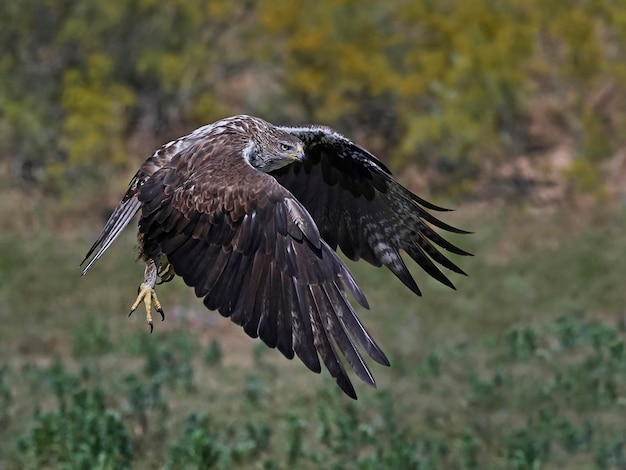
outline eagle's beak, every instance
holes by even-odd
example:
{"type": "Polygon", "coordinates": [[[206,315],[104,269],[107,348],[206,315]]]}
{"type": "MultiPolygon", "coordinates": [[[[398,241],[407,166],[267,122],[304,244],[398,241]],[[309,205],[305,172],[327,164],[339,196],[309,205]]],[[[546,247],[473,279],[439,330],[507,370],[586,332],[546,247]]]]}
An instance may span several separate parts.
{"type": "Polygon", "coordinates": [[[305,154],[304,149],[302,144],[298,144],[297,146],[295,158],[300,161],[304,160],[305,156],[305,154]]]}

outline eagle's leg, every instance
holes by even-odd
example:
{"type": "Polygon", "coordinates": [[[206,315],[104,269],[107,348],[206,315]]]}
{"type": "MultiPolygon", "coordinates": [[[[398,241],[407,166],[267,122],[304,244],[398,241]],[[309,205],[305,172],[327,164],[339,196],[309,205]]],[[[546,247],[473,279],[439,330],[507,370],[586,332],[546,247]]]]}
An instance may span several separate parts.
{"type": "Polygon", "coordinates": [[[153,259],[148,259],[146,262],[144,280],[140,285],[138,289],[138,295],[130,310],[129,316],[136,310],[140,303],[144,303],[146,310],[146,319],[152,334],[153,328],[153,324],[151,311],[153,305],[156,310],[161,316],[162,320],[164,320],[164,312],[160,303],[156,295],[155,288],[157,278],[159,270],[156,263],[153,259]]]}

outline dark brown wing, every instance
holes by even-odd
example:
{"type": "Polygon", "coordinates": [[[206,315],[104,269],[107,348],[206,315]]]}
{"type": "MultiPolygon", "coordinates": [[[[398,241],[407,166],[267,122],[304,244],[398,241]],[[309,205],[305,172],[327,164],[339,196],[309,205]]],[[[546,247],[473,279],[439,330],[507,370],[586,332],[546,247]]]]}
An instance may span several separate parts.
{"type": "Polygon", "coordinates": [[[209,125],[191,134],[165,144],[153,153],[143,164],[131,180],[124,196],[107,221],[101,232],[81,263],[81,266],[94,254],[83,270],[82,276],[95,264],[133,218],[141,205],[137,197],[139,189],[156,171],[166,165],[173,156],[196,140],[209,125]]]}
{"type": "Polygon", "coordinates": [[[339,357],[338,348],[360,378],[374,387],[375,382],[356,346],[355,341],[377,362],[388,365],[388,360],[364,328],[347,299],[344,289],[348,289],[362,306],[367,306],[366,300],[347,268],[336,254],[320,237],[316,225],[302,205],[270,176],[256,170],[242,160],[242,148],[232,148],[226,139],[218,137],[209,143],[195,146],[175,156],[169,165],[158,171],[140,188],[139,199],[142,204],[140,231],[144,236],[145,253],[158,247],[167,256],[174,269],[195,292],[209,309],[216,310],[244,328],[248,336],[261,338],[268,346],[278,348],[288,359],[296,354],[309,369],[316,372],[321,370],[318,354],[343,391],[355,399],[356,394],[339,357]]]}
{"type": "Polygon", "coordinates": [[[455,233],[469,233],[442,222],[426,210],[445,211],[415,195],[394,180],[386,167],[370,153],[331,129],[323,126],[279,128],[298,137],[305,143],[306,160],[271,173],[279,183],[289,190],[303,205],[314,219],[324,240],[335,250],[338,246],[352,260],[363,259],[376,266],[385,265],[407,286],[418,295],[422,294],[399,254],[399,250],[403,250],[431,276],[453,289],[453,284],[435,263],[460,274],[466,273],[439,251],[434,244],[456,255],[471,255],[437,234],[430,225],[455,233]]]}

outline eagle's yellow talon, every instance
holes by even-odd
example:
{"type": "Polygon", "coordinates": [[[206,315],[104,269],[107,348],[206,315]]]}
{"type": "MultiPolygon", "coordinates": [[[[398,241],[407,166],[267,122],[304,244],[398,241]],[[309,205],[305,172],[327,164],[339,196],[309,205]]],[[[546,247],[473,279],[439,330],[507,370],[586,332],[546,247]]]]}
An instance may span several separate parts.
{"type": "Polygon", "coordinates": [[[156,295],[156,291],[152,290],[152,302],[157,312],[161,315],[162,320],[163,322],[165,318],[164,311],[156,295]]]}
{"type": "Polygon", "coordinates": [[[164,320],[164,312],[153,287],[145,283],[140,284],[137,298],[131,307],[129,316],[137,309],[140,303],[144,303],[146,311],[146,320],[150,328],[151,334],[153,330],[152,307],[154,305],[156,311],[160,313],[162,320],[164,320]]]}

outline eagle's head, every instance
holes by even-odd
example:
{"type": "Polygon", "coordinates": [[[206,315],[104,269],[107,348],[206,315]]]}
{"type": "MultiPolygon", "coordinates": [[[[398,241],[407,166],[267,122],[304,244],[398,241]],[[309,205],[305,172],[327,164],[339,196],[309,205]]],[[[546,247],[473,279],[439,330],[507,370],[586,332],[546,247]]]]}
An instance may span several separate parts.
{"type": "Polygon", "coordinates": [[[294,162],[303,160],[305,155],[303,142],[298,138],[277,128],[271,124],[261,119],[257,118],[247,117],[246,124],[249,126],[246,130],[246,134],[249,140],[244,152],[244,156],[250,165],[257,169],[266,173],[276,170],[294,162]]]}

